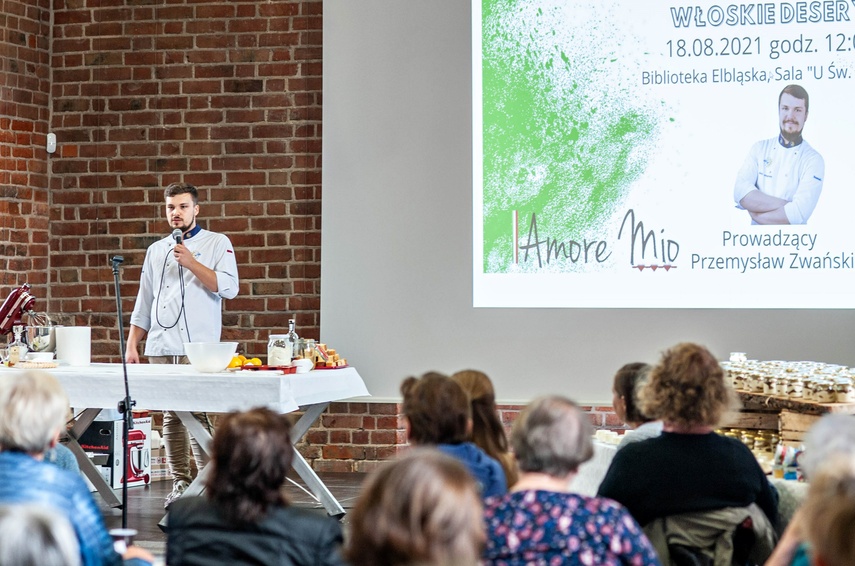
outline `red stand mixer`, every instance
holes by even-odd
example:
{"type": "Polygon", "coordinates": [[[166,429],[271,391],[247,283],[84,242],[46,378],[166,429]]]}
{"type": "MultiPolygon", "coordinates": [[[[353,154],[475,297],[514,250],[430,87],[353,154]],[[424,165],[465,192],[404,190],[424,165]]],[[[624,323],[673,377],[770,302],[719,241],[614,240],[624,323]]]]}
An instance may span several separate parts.
{"type": "Polygon", "coordinates": [[[145,448],[146,435],[141,429],[132,429],[128,431],[128,443],[126,455],[128,463],[127,472],[128,476],[122,480],[130,484],[139,482],[141,481],[147,485],[150,481],[150,475],[144,471],[150,464],[150,454],[149,450],[145,448]]]}
{"type": "Polygon", "coordinates": [[[22,316],[27,313],[31,316],[36,316],[31,307],[34,305],[36,298],[29,293],[30,287],[26,282],[22,285],[12,290],[12,291],[0,307],[0,335],[7,335],[15,325],[23,325],[22,316]]]}

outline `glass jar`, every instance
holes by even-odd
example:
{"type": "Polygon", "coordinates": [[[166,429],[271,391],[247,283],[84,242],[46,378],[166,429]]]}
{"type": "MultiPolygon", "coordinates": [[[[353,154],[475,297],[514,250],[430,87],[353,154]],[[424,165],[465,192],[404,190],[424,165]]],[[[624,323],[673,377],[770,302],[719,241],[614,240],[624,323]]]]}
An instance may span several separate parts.
{"type": "Polygon", "coordinates": [[[7,348],[7,360],[10,367],[20,362],[25,361],[27,353],[29,352],[27,345],[22,340],[22,335],[24,327],[20,325],[13,326],[14,341],[9,344],[7,348]]]}
{"type": "Polygon", "coordinates": [[[293,355],[292,345],[287,334],[269,335],[267,365],[277,367],[290,366],[293,355]]]}

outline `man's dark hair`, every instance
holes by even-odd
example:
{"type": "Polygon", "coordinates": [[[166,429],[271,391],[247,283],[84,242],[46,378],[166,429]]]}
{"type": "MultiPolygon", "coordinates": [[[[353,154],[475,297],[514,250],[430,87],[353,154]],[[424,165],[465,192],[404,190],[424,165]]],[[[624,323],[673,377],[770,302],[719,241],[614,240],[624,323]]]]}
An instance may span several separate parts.
{"type": "Polygon", "coordinates": [[[194,200],[194,205],[198,205],[198,190],[194,185],[187,183],[171,183],[164,191],[164,198],[173,197],[182,194],[190,194],[194,200]]]}
{"type": "Polygon", "coordinates": [[[785,87],[784,88],[779,95],[779,108],[783,94],[788,94],[798,99],[805,101],[805,112],[808,113],[809,109],[809,96],[807,92],[804,88],[796,84],[792,84],[785,87]]]}

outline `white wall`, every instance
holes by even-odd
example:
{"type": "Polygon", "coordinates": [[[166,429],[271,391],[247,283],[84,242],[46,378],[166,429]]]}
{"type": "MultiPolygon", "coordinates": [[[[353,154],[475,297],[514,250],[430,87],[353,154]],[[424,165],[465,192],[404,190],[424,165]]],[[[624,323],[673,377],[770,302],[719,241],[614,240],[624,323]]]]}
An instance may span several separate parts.
{"type": "Polygon", "coordinates": [[[611,376],[625,361],[655,361],[663,349],[679,341],[698,341],[724,359],[730,351],[744,351],[756,359],[807,359],[855,365],[855,356],[850,345],[855,327],[855,315],[850,311],[473,309],[471,300],[472,266],[470,7],[467,0],[324,0],[324,97],[321,337],[357,367],[376,400],[396,399],[402,378],[432,369],[449,372],[471,367],[485,371],[494,380],[500,401],[526,401],[540,394],[559,392],[584,403],[610,403],[611,376]]]}

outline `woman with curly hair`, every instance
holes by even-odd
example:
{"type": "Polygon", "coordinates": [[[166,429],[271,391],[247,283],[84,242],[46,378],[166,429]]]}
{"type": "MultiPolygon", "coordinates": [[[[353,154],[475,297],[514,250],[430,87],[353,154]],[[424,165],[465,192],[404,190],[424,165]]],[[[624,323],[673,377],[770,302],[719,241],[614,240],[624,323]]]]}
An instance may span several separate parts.
{"type": "Polygon", "coordinates": [[[469,396],[472,415],[472,422],[471,439],[474,444],[500,463],[505,474],[508,489],[517,481],[518,473],[516,461],[509,451],[508,440],[498,414],[493,384],[485,373],[475,370],[463,370],[452,375],[451,379],[458,383],[469,396]]]}
{"type": "Polygon", "coordinates": [[[656,519],[684,513],[746,507],[754,503],[762,510],[771,525],[776,524],[777,514],[776,497],[765,475],[750,450],[738,440],[718,435],[714,431],[728,413],[738,407],[737,395],[726,382],[724,373],[716,358],[705,347],[690,343],[681,343],[666,351],[639,393],[639,408],[647,417],[663,420],[662,436],[631,444],[618,451],[597,493],[622,503],[643,527],[656,519]]]}

